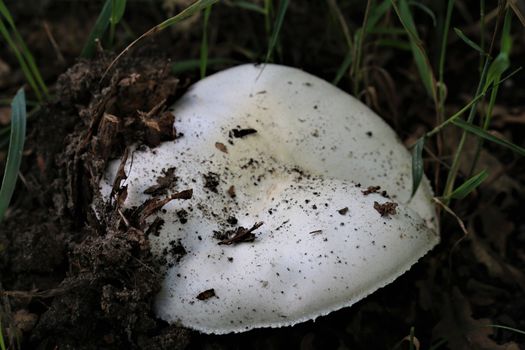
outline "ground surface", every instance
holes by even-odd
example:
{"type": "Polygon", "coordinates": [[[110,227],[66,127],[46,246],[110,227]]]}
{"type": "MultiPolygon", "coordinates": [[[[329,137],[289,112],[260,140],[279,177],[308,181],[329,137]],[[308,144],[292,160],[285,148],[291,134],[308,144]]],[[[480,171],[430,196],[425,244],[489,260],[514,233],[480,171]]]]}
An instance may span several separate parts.
{"type": "MultiPolygon", "coordinates": [[[[490,178],[466,199],[453,203],[452,208],[463,220],[469,233],[465,238],[454,217],[443,214],[441,244],[398,280],[350,308],[292,328],[257,330],[238,335],[210,336],[169,325],[155,318],[150,308],[153,298],[160,286],[159,264],[148,251],[148,231],[143,219],[157,209],[154,203],[127,214],[132,225],[122,225],[118,211],[108,205],[99,220],[90,213],[89,204],[99,199],[95,188],[108,160],[123,155],[127,146],[137,142],[151,147],[177,136],[170,126],[173,118],[164,112],[199,75],[196,70],[173,73],[172,65],[180,60],[199,57],[202,27],[200,16],[148,39],[124,57],[102,81],[102,75],[115,53],[108,49],[92,60],[76,60],[101,6],[97,3],[41,1],[28,7],[25,0],[11,6],[19,29],[34,53],[53,95],[30,119],[22,173],[7,219],[0,226],[0,314],[5,338],[26,349],[87,349],[104,348],[183,349],[290,348],[313,349],[380,349],[409,348],[408,337],[412,326],[422,349],[525,349],[525,335],[488,325],[499,325],[525,330],[525,218],[523,214],[525,162],[509,151],[487,143],[481,153],[479,168],[489,170],[490,178]]],[[[358,90],[361,99],[382,115],[408,145],[435,125],[432,101],[424,93],[409,51],[380,46],[373,35],[364,47],[363,63],[370,69],[358,90]]],[[[274,61],[301,68],[331,81],[345,54],[344,37],[326,2],[308,1],[290,4],[274,61]]],[[[215,7],[210,18],[210,58],[226,58],[227,63],[210,67],[210,72],[240,62],[250,62],[264,57],[267,42],[263,16],[224,5],[215,7]]],[[[447,57],[447,116],[470,100],[478,80],[478,54],[452,34],[447,57]]],[[[490,130],[525,147],[524,74],[519,74],[505,82],[500,92],[490,130]]],[[[167,17],[160,6],[130,1],[125,17],[127,26],[138,35],[167,17]]],[[[0,98],[10,98],[25,81],[13,55],[2,46],[0,61],[0,98]]],[[[443,179],[460,131],[450,128],[443,133],[445,142],[439,160],[444,164],[436,174],[436,160],[427,153],[426,171],[439,194],[443,179]]],[[[477,1],[459,2],[452,23],[479,41],[477,1]]],[[[514,21],[514,44],[511,60],[514,68],[525,62],[525,35],[518,21],[514,21]]],[[[438,53],[432,22],[422,14],[417,23],[433,59],[438,53]]],[[[360,25],[366,4],[352,7],[339,2],[351,29],[360,25]]],[[[475,150],[475,140],[469,138],[460,180],[464,178],[475,150]]],[[[130,39],[129,32],[117,31],[117,53],[130,39]]],[[[352,81],[345,76],[338,86],[351,92],[352,81]]],[[[0,109],[0,124],[7,124],[8,109],[0,109]]],[[[0,151],[0,170],[5,164],[5,151],[0,151]]],[[[431,8],[441,12],[438,2],[430,2],[431,8]]],[[[487,26],[487,36],[494,27],[494,19],[487,26]]]]}

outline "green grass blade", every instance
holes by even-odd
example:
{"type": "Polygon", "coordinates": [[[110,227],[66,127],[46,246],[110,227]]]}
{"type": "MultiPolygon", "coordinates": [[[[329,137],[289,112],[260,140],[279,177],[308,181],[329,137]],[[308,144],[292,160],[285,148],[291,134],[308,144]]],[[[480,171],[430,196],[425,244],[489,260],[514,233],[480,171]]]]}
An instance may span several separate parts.
{"type": "Polygon", "coordinates": [[[391,7],[391,3],[390,0],[384,0],[381,4],[373,7],[370,12],[368,20],[366,26],[366,32],[369,33],[374,29],[376,28],[378,22],[381,20],[391,7]]]}
{"type": "Polygon", "coordinates": [[[106,0],[100,13],[91,32],[90,33],[86,43],[81,53],[81,57],[86,58],[90,58],[94,56],[96,45],[96,41],[102,38],[107,29],[110,24],[110,20],[112,13],[112,0],[106,0]]]}
{"type": "Polygon", "coordinates": [[[360,84],[362,80],[363,76],[363,72],[361,64],[363,57],[363,51],[364,43],[367,32],[367,25],[370,15],[371,9],[373,6],[373,0],[367,0],[363,20],[361,27],[356,30],[354,36],[354,46],[353,44],[354,52],[354,56],[352,62],[351,72],[351,76],[353,87],[352,91],[355,96],[359,95],[360,84]]]}
{"type": "Polygon", "coordinates": [[[18,48],[17,44],[13,40],[7,28],[0,17],[0,33],[4,38],[7,41],[8,45],[13,51],[20,65],[21,69],[25,76],[28,83],[31,87],[39,101],[42,101],[43,97],[39,87],[37,84],[29,67],[27,64],[25,59],[18,48]]]}
{"type": "Polygon", "coordinates": [[[236,1],[232,4],[242,9],[253,11],[259,13],[263,15],[266,15],[266,12],[264,8],[254,3],[252,3],[248,1],[236,1]]]}
{"type": "Polygon", "coordinates": [[[502,30],[500,44],[500,52],[496,58],[491,64],[487,73],[487,77],[483,91],[487,90],[491,84],[498,84],[502,74],[510,67],[510,60],[509,56],[512,48],[512,37],[510,32],[512,13],[507,10],[502,30]]]}
{"type": "MultiPolygon", "coordinates": [[[[271,17],[274,12],[273,5],[273,0],[263,0],[264,4],[265,22],[265,30],[267,38],[271,37],[270,36],[271,26],[271,17]]],[[[269,38],[268,40],[269,43],[269,38]]]]}
{"type": "Polygon", "coordinates": [[[436,17],[433,11],[427,6],[422,3],[418,1],[409,1],[409,5],[415,7],[419,9],[425,13],[431,18],[433,26],[435,27],[437,23],[436,17]]]}
{"type": "Polygon", "coordinates": [[[352,62],[353,58],[353,50],[349,49],[343,61],[338,69],[338,70],[335,77],[332,82],[333,85],[338,85],[338,84],[344,75],[348,70],[352,62]]]}
{"type": "Polygon", "coordinates": [[[48,89],[42,77],[35,60],[34,57],[22,38],[16,27],[14,23],[10,23],[13,32],[16,40],[18,44],[21,48],[21,52],[25,59],[30,70],[44,95],[48,95],[48,89]]]}
{"type": "Polygon", "coordinates": [[[482,91],[486,91],[492,84],[496,84],[500,81],[501,76],[510,66],[510,60],[508,54],[504,52],[500,52],[496,58],[489,67],[486,80],[482,91]]]}
{"type": "Polygon", "coordinates": [[[3,0],[0,0],[0,13],[5,19],[9,25],[14,35],[15,39],[21,50],[21,54],[25,59],[28,67],[32,74],[34,79],[45,96],[48,92],[47,87],[44,82],[37,65],[35,60],[29,49],[25,43],[17,29],[13,19],[8,9],[3,0]]]}
{"type": "MultiPolygon", "coordinates": [[[[189,60],[179,61],[173,64],[170,71],[174,74],[178,74],[187,72],[192,71],[199,70],[201,63],[200,59],[191,59],[189,60]]],[[[229,65],[233,65],[239,62],[225,58],[212,58],[207,60],[207,65],[208,67],[229,65]]]]}
{"type": "Polygon", "coordinates": [[[3,335],[2,328],[2,323],[0,318],[0,350],[6,350],[6,347],[3,335]]]}
{"type": "Polygon", "coordinates": [[[200,54],[200,76],[202,80],[206,75],[207,66],[208,62],[208,26],[209,18],[211,13],[212,5],[211,5],[204,10],[203,27],[203,35],[201,43],[200,54]]]}
{"type": "Polygon", "coordinates": [[[435,127],[430,131],[425,134],[427,138],[432,136],[436,134],[442,130],[445,126],[447,126],[452,123],[457,119],[459,118],[467,111],[477,104],[478,101],[482,99],[485,95],[486,94],[480,93],[473,99],[459,110],[447,119],[435,127]]]}
{"type": "Polygon", "coordinates": [[[455,119],[452,123],[467,132],[473,134],[491,142],[495,143],[510,149],[521,156],[525,156],[525,149],[511,142],[501,138],[495,136],[491,134],[482,128],[478,127],[478,126],[468,122],[461,119],[455,119]]]}
{"type": "Polygon", "coordinates": [[[44,95],[48,96],[48,89],[42,77],[35,60],[29,49],[25,43],[16,29],[13,29],[20,46],[22,47],[22,52],[27,62],[28,66],[34,77],[36,81],[44,95]]]}
{"type": "Polygon", "coordinates": [[[435,80],[431,65],[425,50],[419,37],[417,31],[411,12],[406,0],[399,0],[399,7],[391,0],[395,11],[398,17],[409,36],[411,44],[413,55],[420,77],[427,92],[436,102],[437,100],[435,85],[435,80]]]}
{"type": "Polygon", "coordinates": [[[445,64],[448,39],[453,7],[454,7],[454,0],[448,0],[443,29],[441,40],[441,44],[440,49],[438,67],[438,90],[439,88],[438,97],[438,102],[437,109],[438,121],[442,123],[444,116],[444,107],[446,96],[446,86],[444,80],[444,68],[445,64]]]}
{"type": "Polygon", "coordinates": [[[26,111],[25,94],[23,89],[19,89],[12,102],[11,127],[11,134],[5,170],[0,190],[0,221],[2,220],[7,209],[14,191],[22,158],[22,155],[24,146],[26,129],[26,111]]]}
{"type": "Polygon", "coordinates": [[[449,197],[455,199],[463,199],[472,192],[480,185],[483,183],[488,176],[488,174],[486,170],[481,171],[481,172],[467,180],[461,185],[452,192],[449,197]]]}
{"type": "Polygon", "coordinates": [[[110,23],[115,24],[115,25],[119,23],[123,16],[125,12],[127,0],[113,0],[112,7],[112,9],[110,19],[110,23]]]}
{"type": "Polygon", "coordinates": [[[14,52],[29,83],[35,92],[39,100],[41,100],[42,93],[47,95],[47,87],[44,82],[32,55],[18,31],[11,15],[3,0],[0,0],[0,15],[4,17],[12,31],[14,35],[14,41],[2,20],[1,26],[2,26],[1,30],[2,34],[9,45],[14,52]]]}
{"type": "Polygon", "coordinates": [[[275,21],[271,37],[270,38],[268,50],[265,59],[265,63],[269,62],[278,40],[279,35],[284,19],[289,4],[289,0],[280,0],[279,7],[277,13],[276,21],[275,21]]]}
{"type": "Polygon", "coordinates": [[[9,23],[13,23],[14,25],[14,21],[8,9],[3,0],[0,0],[0,13],[8,22],[9,23]]]}
{"type": "Polygon", "coordinates": [[[122,19],[125,12],[127,0],[112,0],[111,9],[111,15],[109,20],[110,24],[110,30],[109,41],[112,45],[114,41],[114,39],[116,26],[121,20],[122,19]]]}
{"type": "Polygon", "coordinates": [[[454,28],[455,33],[457,34],[459,38],[469,46],[483,55],[485,55],[485,53],[481,47],[473,41],[466,36],[459,28],[454,28]]]}
{"type": "Polygon", "coordinates": [[[415,144],[412,149],[412,177],[413,181],[412,190],[411,196],[414,196],[420,184],[423,177],[424,169],[424,165],[422,155],[425,142],[425,135],[417,140],[415,144]]]}
{"type": "MultiPolygon", "coordinates": [[[[467,130],[464,130],[461,135],[458,145],[454,153],[443,191],[443,197],[448,198],[454,187],[454,183],[458,174],[460,163],[463,154],[463,150],[466,140],[466,134],[467,130]]],[[[487,56],[481,74],[475,94],[477,96],[485,96],[482,90],[486,77],[491,58],[487,56]]],[[[466,122],[459,119],[453,120],[453,124],[457,122],[462,123],[463,122],[471,126],[477,112],[477,107],[478,101],[476,97],[475,101],[472,105],[466,122]]],[[[444,204],[447,205],[448,201],[444,204]]]]}
{"type": "MultiPolygon", "coordinates": [[[[481,124],[483,129],[487,130],[491,122],[493,110],[495,105],[502,74],[510,67],[510,53],[512,46],[512,40],[510,32],[511,18],[511,11],[507,9],[502,30],[500,44],[500,52],[496,58],[491,64],[488,69],[487,76],[483,90],[484,94],[492,85],[492,89],[487,107],[481,124]]],[[[469,174],[472,174],[478,162],[483,143],[483,139],[479,138],[477,144],[476,149],[469,174]]]]}
{"type": "Polygon", "coordinates": [[[504,24],[502,29],[501,40],[501,46],[500,51],[509,54],[511,50],[512,44],[512,37],[510,32],[511,28],[511,23],[512,13],[509,11],[507,11],[504,21],[504,24]]]}

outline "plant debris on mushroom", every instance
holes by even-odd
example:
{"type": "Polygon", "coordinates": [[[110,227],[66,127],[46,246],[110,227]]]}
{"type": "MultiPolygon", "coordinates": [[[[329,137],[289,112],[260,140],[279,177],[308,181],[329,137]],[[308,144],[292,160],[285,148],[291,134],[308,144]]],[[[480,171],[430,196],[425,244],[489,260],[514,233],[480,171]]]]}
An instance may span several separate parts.
{"type": "MultiPolygon", "coordinates": [[[[193,196],[185,201],[170,201],[151,221],[155,226],[155,234],[149,236],[153,253],[168,260],[163,288],[156,300],[155,312],[162,319],[204,332],[218,334],[244,331],[259,327],[279,327],[309,320],[353,304],[379,288],[393,281],[438,243],[437,219],[427,178],[411,200],[411,157],[391,128],[379,117],[355,98],[324,81],[297,69],[275,65],[243,65],[215,74],[195,84],[174,106],[175,126],[184,136],[153,149],[134,150],[133,163],[127,161],[127,196],[123,205],[130,208],[145,203],[159,186],[168,196],[191,188],[193,196]],[[170,256],[169,241],[182,245],[184,256],[170,256]],[[227,235],[218,240],[217,232],[227,235]],[[166,183],[167,174],[174,184],[166,183]]],[[[101,184],[102,193],[108,198],[119,167],[119,160],[113,162],[101,184]]]]}

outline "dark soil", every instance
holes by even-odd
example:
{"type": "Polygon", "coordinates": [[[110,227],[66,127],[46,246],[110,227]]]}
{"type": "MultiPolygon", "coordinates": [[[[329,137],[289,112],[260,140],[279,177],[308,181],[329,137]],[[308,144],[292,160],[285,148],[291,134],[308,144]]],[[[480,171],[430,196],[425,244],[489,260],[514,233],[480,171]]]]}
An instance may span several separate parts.
{"type": "MultiPolygon", "coordinates": [[[[22,344],[28,348],[56,348],[88,349],[105,347],[120,348],[132,345],[141,348],[176,348],[186,343],[189,335],[183,330],[159,324],[150,311],[152,298],[157,293],[162,276],[160,264],[150,255],[144,220],[166,203],[165,199],[153,199],[131,212],[120,213],[119,205],[127,192],[116,183],[114,203],[106,206],[99,220],[95,218],[90,203],[102,203],[97,196],[98,183],[109,159],[122,156],[128,146],[136,142],[153,147],[162,141],[174,139],[173,116],[164,111],[176,98],[181,86],[179,80],[169,75],[169,60],[136,57],[127,61],[101,85],[100,80],[109,58],[102,58],[93,62],[79,62],[58,79],[56,91],[58,96],[38,114],[28,146],[34,166],[27,169],[28,196],[10,216],[2,233],[3,246],[7,247],[2,256],[2,283],[5,290],[22,292],[7,292],[5,302],[17,312],[8,321],[17,324],[16,316],[21,310],[38,320],[27,330],[22,344]],[[127,217],[129,224],[118,215],[127,217]]],[[[161,186],[153,194],[162,195],[161,186]]],[[[162,178],[158,185],[166,185],[162,178]]],[[[172,172],[167,170],[168,178],[172,172]]]]}
{"type": "MultiPolygon", "coordinates": [[[[165,197],[176,178],[176,169],[165,169],[156,186],[147,190],[155,197],[132,211],[119,208],[128,193],[118,180],[114,186],[112,203],[103,203],[98,196],[98,182],[109,160],[126,156],[129,145],[137,143],[149,148],[178,136],[168,108],[196,78],[195,72],[175,75],[171,72],[172,60],[199,56],[201,22],[158,35],[127,55],[102,79],[114,54],[101,52],[91,61],[75,61],[101,4],[70,5],[65,2],[38,2],[31,14],[20,3],[13,10],[23,36],[34,51],[54,95],[31,119],[20,181],[6,221],[0,224],[0,316],[6,341],[24,349],[345,349],[408,349],[411,327],[423,350],[444,340],[438,349],[525,349],[525,335],[488,325],[495,324],[525,330],[525,219],[523,215],[525,162],[505,149],[485,143],[479,162],[492,173],[490,179],[467,199],[453,203],[453,211],[463,219],[469,233],[465,236],[453,217],[443,214],[442,243],[399,279],[348,309],[289,328],[256,330],[241,334],[220,336],[204,335],[157,320],[150,307],[160,287],[163,261],[157,261],[149,251],[148,235],[155,234],[163,223],[157,220],[148,226],[145,220],[169,201],[190,198],[191,189],[165,197]],[[59,39],[63,61],[59,60],[39,26],[45,19],[59,39]],[[102,208],[97,219],[90,203],[102,208]],[[77,21],[79,30],[68,30],[77,21]]],[[[379,50],[371,45],[365,48],[364,62],[371,67],[381,67],[386,73],[368,75],[360,97],[380,113],[409,145],[434,123],[431,101],[426,98],[409,55],[404,52],[379,50]]],[[[345,54],[340,32],[322,2],[304,1],[305,6],[291,5],[276,58],[280,63],[299,67],[330,80],[345,54]]],[[[239,47],[248,47],[264,58],[264,26],[254,13],[216,6],[211,19],[210,55],[240,61],[251,61],[239,47]]],[[[524,147],[525,136],[523,74],[502,86],[491,130],[524,147]]],[[[471,98],[477,80],[477,55],[465,55],[466,45],[453,38],[450,45],[447,74],[450,80],[448,110],[453,112],[471,98]]],[[[126,17],[139,34],[165,19],[165,14],[132,3],[126,17]]],[[[2,52],[1,60],[7,62],[12,70],[8,76],[0,75],[1,97],[9,97],[24,80],[13,57],[2,52]]],[[[525,62],[525,44],[523,31],[517,24],[512,62],[525,62]]],[[[444,167],[437,173],[435,159],[429,159],[426,166],[438,194],[442,185],[435,177],[446,178],[444,167]]],[[[255,226],[224,237],[224,244],[241,243],[250,238],[255,226]]],[[[446,130],[443,154],[448,155],[455,149],[459,133],[453,129],[446,130]]],[[[465,13],[454,18],[455,23],[476,39],[476,32],[467,30],[476,24],[465,13]]],[[[364,3],[355,11],[342,7],[350,22],[358,26],[364,11],[364,3]]],[[[433,27],[422,20],[418,25],[428,43],[434,39],[429,33],[433,27]]],[[[232,137],[249,137],[253,129],[232,130],[232,137]]],[[[172,255],[182,256],[184,248],[174,241],[172,255]]],[[[207,183],[212,191],[218,180],[211,175],[207,183]]],[[[5,152],[0,151],[0,171],[4,167],[5,152]]],[[[351,83],[347,79],[340,86],[350,92],[351,83]]],[[[464,179],[471,155],[467,159],[460,179],[464,179]]],[[[390,215],[394,208],[377,208],[390,215]]],[[[474,140],[468,140],[468,148],[475,149],[474,140]]],[[[211,290],[201,298],[214,297],[211,290]]],[[[459,0],[460,7],[473,5],[459,0]]],[[[217,147],[227,153],[227,145],[217,147]]],[[[450,162],[446,156],[439,161],[450,162]]]]}

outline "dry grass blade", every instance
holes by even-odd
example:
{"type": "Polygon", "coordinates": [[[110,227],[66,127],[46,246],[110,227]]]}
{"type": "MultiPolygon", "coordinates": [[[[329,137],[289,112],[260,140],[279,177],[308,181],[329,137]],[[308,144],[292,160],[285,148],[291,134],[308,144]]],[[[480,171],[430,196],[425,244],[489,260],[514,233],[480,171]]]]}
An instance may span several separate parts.
{"type": "Polygon", "coordinates": [[[102,76],[101,80],[103,80],[107,74],[120,58],[125,54],[134,46],[140,41],[145,38],[156,33],[161,31],[166,28],[170,26],[178,23],[187,18],[192,16],[196,13],[218,2],[220,0],[199,0],[194,3],[176,15],[168,19],[152,28],[146,32],[136,39],[123,50],[110,64],[102,76]]]}
{"type": "Polygon", "coordinates": [[[510,7],[511,7],[513,11],[520,21],[523,26],[525,27],[525,2],[522,0],[508,0],[507,2],[510,7]]]}
{"type": "MultiPolygon", "coordinates": [[[[464,237],[468,235],[468,231],[463,221],[462,220],[453,210],[440,200],[434,196],[433,200],[439,205],[449,214],[455,218],[464,235],[464,237]]],[[[455,243],[459,243],[459,240],[458,242],[455,243]]]]}

